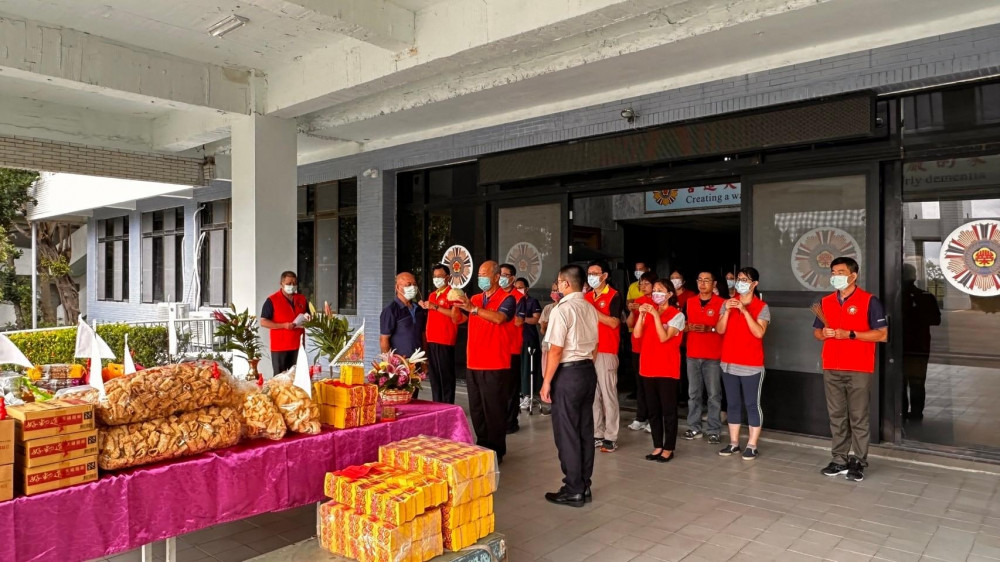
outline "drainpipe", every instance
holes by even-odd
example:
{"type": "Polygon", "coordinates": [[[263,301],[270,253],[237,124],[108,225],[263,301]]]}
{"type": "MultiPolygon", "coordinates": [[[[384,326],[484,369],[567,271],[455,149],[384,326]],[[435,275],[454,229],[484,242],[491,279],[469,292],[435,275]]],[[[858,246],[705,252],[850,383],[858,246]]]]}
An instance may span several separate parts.
{"type": "Polygon", "coordinates": [[[37,245],[36,241],[37,235],[37,223],[33,221],[31,223],[31,275],[32,289],[31,293],[32,297],[32,305],[31,309],[32,313],[32,329],[37,329],[37,270],[38,265],[37,260],[37,245]]]}

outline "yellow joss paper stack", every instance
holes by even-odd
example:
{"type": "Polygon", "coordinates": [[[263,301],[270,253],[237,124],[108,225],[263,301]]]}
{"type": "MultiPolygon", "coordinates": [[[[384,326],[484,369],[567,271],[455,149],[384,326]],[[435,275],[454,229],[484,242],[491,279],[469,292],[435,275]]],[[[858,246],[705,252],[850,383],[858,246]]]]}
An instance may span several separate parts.
{"type": "Polygon", "coordinates": [[[340,368],[340,373],[339,378],[340,382],[346,385],[361,385],[365,383],[365,372],[363,366],[349,365],[342,365],[340,368]]]}
{"type": "Polygon", "coordinates": [[[442,505],[442,529],[445,549],[456,551],[471,545],[494,531],[493,494],[497,488],[499,475],[494,452],[488,449],[435,437],[419,436],[379,447],[379,459],[382,464],[433,476],[445,480],[448,486],[448,500],[442,505]]]}
{"type": "Polygon", "coordinates": [[[425,562],[443,553],[441,529],[441,511],[438,507],[428,511],[401,525],[396,525],[363,514],[347,506],[331,501],[320,506],[317,534],[321,547],[330,552],[365,562],[425,562]]]}
{"type": "Polygon", "coordinates": [[[398,526],[410,521],[429,510],[444,503],[447,498],[447,485],[443,480],[430,476],[415,473],[376,463],[369,463],[358,467],[326,475],[324,489],[325,495],[337,503],[352,508],[357,512],[398,526]]]}
{"type": "Polygon", "coordinates": [[[320,406],[320,419],[321,423],[343,429],[351,428],[374,424],[376,420],[376,406],[378,398],[377,386],[368,384],[357,384],[349,385],[340,381],[328,379],[313,383],[313,398],[320,406]]]}

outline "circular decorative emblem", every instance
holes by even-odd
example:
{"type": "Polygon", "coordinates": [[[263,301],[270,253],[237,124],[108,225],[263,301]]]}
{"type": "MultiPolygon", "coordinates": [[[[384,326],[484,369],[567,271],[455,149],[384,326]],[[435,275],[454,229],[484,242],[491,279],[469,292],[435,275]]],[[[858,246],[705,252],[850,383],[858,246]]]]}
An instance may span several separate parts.
{"type": "Polygon", "coordinates": [[[858,307],[853,305],[848,307],[847,311],[849,315],[856,315],[858,311],[858,307]]]}
{"type": "Polygon", "coordinates": [[[816,291],[833,289],[829,280],[831,275],[830,266],[831,262],[838,257],[851,257],[860,264],[862,260],[860,247],[854,237],[844,230],[834,227],[820,227],[811,230],[802,235],[794,245],[791,255],[791,268],[797,279],[807,289],[816,291]]]}
{"type": "Polygon", "coordinates": [[[454,245],[447,249],[442,258],[441,263],[449,268],[450,276],[447,283],[454,288],[462,288],[466,286],[473,276],[474,264],[470,252],[464,247],[460,245],[454,245]]]}
{"type": "Polygon", "coordinates": [[[515,266],[519,274],[527,279],[529,287],[533,287],[540,277],[542,272],[542,258],[540,253],[536,247],[532,244],[527,242],[520,242],[513,245],[508,252],[505,261],[515,266]]]}
{"type": "Polygon", "coordinates": [[[1000,228],[1000,220],[978,220],[961,226],[952,232],[942,245],[940,256],[940,264],[945,276],[954,287],[970,295],[990,297],[1000,295],[1000,228]]]}
{"type": "Polygon", "coordinates": [[[668,206],[675,202],[678,196],[679,190],[675,189],[668,189],[666,190],[657,190],[653,192],[653,196],[656,203],[662,206],[668,206]]]}
{"type": "Polygon", "coordinates": [[[715,310],[713,309],[709,309],[706,311],[706,315],[710,317],[711,317],[715,315],[715,310]]]}

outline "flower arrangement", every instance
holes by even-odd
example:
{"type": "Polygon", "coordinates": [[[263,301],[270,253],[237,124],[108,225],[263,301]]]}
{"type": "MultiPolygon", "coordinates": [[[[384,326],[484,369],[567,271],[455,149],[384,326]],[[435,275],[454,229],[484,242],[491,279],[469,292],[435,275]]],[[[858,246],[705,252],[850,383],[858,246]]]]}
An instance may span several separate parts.
{"type": "Polygon", "coordinates": [[[258,333],[258,325],[256,316],[250,314],[248,308],[238,314],[234,311],[217,309],[213,311],[213,317],[218,323],[214,336],[225,339],[225,350],[241,352],[250,364],[250,371],[247,376],[247,380],[258,380],[257,365],[262,356],[262,348],[258,333]]]}
{"type": "Polygon", "coordinates": [[[394,350],[379,354],[372,364],[372,368],[367,375],[367,382],[378,386],[380,394],[393,393],[405,393],[410,394],[421,388],[421,382],[426,379],[426,353],[418,349],[408,358],[396,354],[394,350]]]}

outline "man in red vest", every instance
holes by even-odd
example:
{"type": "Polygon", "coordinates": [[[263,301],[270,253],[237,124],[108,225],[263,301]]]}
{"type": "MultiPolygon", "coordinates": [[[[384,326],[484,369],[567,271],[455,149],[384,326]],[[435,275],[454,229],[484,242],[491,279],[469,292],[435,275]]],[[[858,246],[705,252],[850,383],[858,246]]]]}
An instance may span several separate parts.
{"type": "Polygon", "coordinates": [[[304,334],[302,323],[309,320],[308,303],[305,297],[297,292],[297,277],[294,271],[284,271],[280,278],[280,288],[267,299],[263,305],[260,320],[261,326],[270,330],[270,351],[273,371],[275,375],[285,372],[295,365],[300,342],[304,334]]]}
{"type": "Polygon", "coordinates": [[[584,298],[597,309],[599,323],[598,327],[599,337],[597,355],[594,362],[597,374],[597,388],[593,406],[595,425],[595,448],[600,448],[602,452],[614,452],[617,448],[620,418],[617,388],[617,370],[619,362],[620,325],[623,302],[622,296],[607,284],[609,270],[608,265],[601,261],[594,261],[589,264],[587,272],[587,283],[592,289],[584,298]]]}
{"type": "Polygon", "coordinates": [[[510,373],[511,357],[508,330],[504,325],[515,316],[516,300],[499,287],[500,267],[495,261],[487,261],[480,266],[478,273],[478,285],[482,292],[470,298],[463,296],[460,307],[468,316],[467,365],[468,373],[467,386],[470,415],[477,438],[477,445],[494,450],[500,463],[506,452],[507,416],[512,380],[510,373]]]}
{"type": "Polygon", "coordinates": [[[688,298],[683,311],[687,320],[687,369],[689,386],[688,391],[688,430],[683,434],[684,439],[690,440],[702,438],[702,404],[703,390],[707,392],[707,431],[709,444],[719,444],[722,425],[721,418],[722,384],[721,372],[722,336],[716,329],[720,312],[726,301],[715,293],[716,281],[713,272],[703,271],[697,276],[698,298],[688,298]]]}
{"type": "Polygon", "coordinates": [[[832,461],[821,472],[829,477],[844,474],[848,480],[863,481],[863,469],[867,466],[870,431],[869,416],[870,392],[875,369],[876,343],[887,341],[888,329],[882,304],[876,297],[856,286],[859,270],[859,264],[852,258],[840,257],[831,262],[831,284],[837,291],[821,299],[821,311],[814,323],[814,336],[823,343],[822,359],[827,407],[830,418],[832,441],[832,461]],[[853,449],[854,456],[848,456],[853,449]]]}
{"type": "Polygon", "coordinates": [[[505,263],[500,265],[499,287],[508,295],[515,299],[515,314],[504,326],[507,331],[510,346],[511,360],[510,376],[511,380],[510,390],[511,394],[508,404],[508,413],[507,434],[519,432],[520,388],[522,361],[523,327],[526,316],[525,309],[525,294],[515,289],[517,271],[515,265],[505,263]]]}

